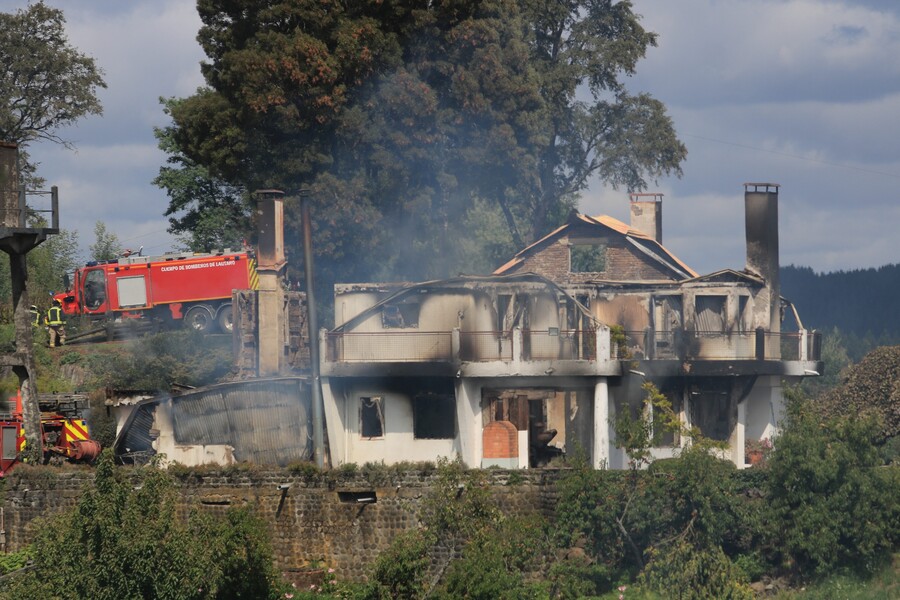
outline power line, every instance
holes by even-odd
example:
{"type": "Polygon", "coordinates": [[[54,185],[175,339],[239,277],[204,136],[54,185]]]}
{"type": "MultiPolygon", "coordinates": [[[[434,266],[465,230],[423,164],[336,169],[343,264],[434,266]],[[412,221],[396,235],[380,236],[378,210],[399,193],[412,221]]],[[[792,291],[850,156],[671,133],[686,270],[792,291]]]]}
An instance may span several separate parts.
{"type": "Polygon", "coordinates": [[[685,133],[682,133],[683,136],[721,144],[736,147],[762,152],[823,165],[890,177],[900,179],[900,175],[877,170],[860,167],[797,155],[775,150],[772,150],[708,137],[685,133]]]}

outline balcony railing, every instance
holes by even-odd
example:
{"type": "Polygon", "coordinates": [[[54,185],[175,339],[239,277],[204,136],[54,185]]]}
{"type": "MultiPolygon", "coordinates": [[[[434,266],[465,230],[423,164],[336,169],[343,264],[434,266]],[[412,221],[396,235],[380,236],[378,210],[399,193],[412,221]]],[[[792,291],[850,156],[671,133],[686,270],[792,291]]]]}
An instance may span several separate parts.
{"type": "Polygon", "coordinates": [[[513,357],[513,330],[506,331],[474,332],[460,331],[460,359],[464,361],[511,361],[513,357]]]}
{"type": "Polygon", "coordinates": [[[623,347],[619,349],[619,358],[655,359],[732,360],[762,360],[817,361],[821,358],[821,334],[817,332],[800,332],[772,333],[761,330],[738,332],[704,331],[691,331],[677,330],[662,332],[647,329],[642,331],[626,331],[623,347]]]}
{"type": "Polygon", "coordinates": [[[452,344],[452,332],[417,332],[403,331],[401,332],[347,332],[327,333],[326,352],[327,359],[331,362],[448,362],[453,359],[452,344]]]}
{"type": "Polygon", "coordinates": [[[821,357],[821,334],[814,332],[769,333],[761,329],[747,332],[691,331],[678,330],[664,331],[624,331],[624,340],[619,332],[610,337],[610,330],[602,327],[596,330],[523,330],[470,332],[457,330],[434,332],[419,331],[333,332],[325,334],[325,357],[328,362],[451,362],[458,360],[466,362],[571,360],[598,361],[598,350],[604,354],[599,360],[727,360],[818,361],[821,357]]]}
{"type": "Polygon", "coordinates": [[[21,229],[35,226],[29,223],[28,215],[41,216],[44,222],[41,228],[59,229],[59,201],[58,188],[54,185],[50,190],[30,191],[20,190],[16,193],[3,197],[0,203],[0,226],[21,229]]]}
{"type": "Polygon", "coordinates": [[[596,360],[597,332],[589,330],[569,330],[550,329],[546,330],[523,330],[524,356],[525,360],[596,360]]]}

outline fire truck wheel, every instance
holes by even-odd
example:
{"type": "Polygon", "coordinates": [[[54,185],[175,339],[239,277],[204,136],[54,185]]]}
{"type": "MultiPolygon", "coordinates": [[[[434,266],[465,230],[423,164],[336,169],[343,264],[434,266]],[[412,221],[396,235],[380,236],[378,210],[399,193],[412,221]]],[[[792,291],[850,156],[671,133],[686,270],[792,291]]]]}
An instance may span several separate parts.
{"type": "Polygon", "coordinates": [[[216,321],[219,328],[223,333],[232,333],[233,329],[233,316],[232,305],[229,303],[220,307],[216,317],[216,321]]]}
{"type": "Polygon", "coordinates": [[[186,327],[202,333],[208,333],[212,328],[214,322],[211,311],[204,305],[197,305],[190,308],[185,315],[184,319],[186,327]]]}

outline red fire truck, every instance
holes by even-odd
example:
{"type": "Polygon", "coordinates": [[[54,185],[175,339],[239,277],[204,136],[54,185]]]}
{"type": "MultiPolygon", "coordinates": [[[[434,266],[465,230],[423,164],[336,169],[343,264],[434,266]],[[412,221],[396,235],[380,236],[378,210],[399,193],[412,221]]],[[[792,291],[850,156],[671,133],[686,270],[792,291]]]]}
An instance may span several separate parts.
{"type": "MultiPolygon", "coordinates": [[[[67,460],[71,462],[92,462],[100,455],[101,447],[98,442],[90,438],[87,424],[83,416],[88,404],[87,397],[79,394],[41,394],[38,398],[41,415],[41,432],[44,462],[54,460],[67,460]]],[[[16,397],[8,399],[11,412],[0,412],[0,478],[4,477],[19,461],[21,452],[25,449],[25,439],[23,427],[21,392],[16,397]]]]}
{"type": "Polygon", "coordinates": [[[75,271],[66,282],[67,292],[53,296],[59,300],[65,315],[85,315],[97,320],[104,319],[122,320],[140,318],[158,319],[164,321],[183,320],[186,326],[202,332],[211,332],[217,327],[224,332],[232,331],[232,291],[236,289],[258,289],[258,279],[254,257],[246,252],[226,251],[202,254],[187,253],[167,254],[160,256],[130,256],[108,261],[91,262],[75,271]]]}

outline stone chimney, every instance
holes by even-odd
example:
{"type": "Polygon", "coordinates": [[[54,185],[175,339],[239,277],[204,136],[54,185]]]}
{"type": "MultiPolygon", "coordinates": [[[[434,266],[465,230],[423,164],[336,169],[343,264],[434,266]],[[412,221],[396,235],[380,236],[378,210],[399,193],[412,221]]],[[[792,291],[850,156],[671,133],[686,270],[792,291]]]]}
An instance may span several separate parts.
{"type": "Polygon", "coordinates": [[[630,226],[655,239],[658,243],[662,244],[662,202],[663,194],[659,193],[630,193],[631,221],[630,226]]]}
{"type": "Polygon", "coordinates": [[[767,183],[745,183],[746,268],[748,272],[761,276],[765,281],[765,292],[768,298],[767,330],[773,333],[780,333],[780,307],[778,201],[778,192],[779,184],[767,183]]]}

